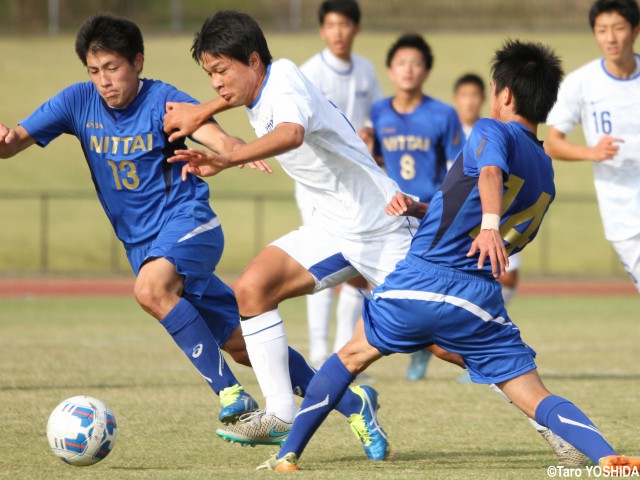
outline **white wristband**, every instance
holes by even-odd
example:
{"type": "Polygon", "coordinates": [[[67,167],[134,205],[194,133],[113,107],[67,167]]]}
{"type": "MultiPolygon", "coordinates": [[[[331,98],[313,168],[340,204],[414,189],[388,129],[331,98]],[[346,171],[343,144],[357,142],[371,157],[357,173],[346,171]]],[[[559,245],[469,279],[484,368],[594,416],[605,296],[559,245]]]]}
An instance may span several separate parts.
{"type": "Polygon", "coordinates": [[[481,230],[499,230],[501,217],[497,214],[485,213],[482,217],[481,230]]]}

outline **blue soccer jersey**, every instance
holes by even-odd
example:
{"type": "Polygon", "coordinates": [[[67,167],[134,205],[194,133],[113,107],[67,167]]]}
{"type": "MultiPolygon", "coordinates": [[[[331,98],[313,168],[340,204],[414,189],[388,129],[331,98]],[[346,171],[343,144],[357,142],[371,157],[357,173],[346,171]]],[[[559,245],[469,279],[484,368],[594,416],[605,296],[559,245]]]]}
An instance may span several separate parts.
{"type": "Polygon", "coordinates": [[[397,113],[392,104],[392,98],[383,99],[372,106],[371,119],[375,133],[374,154],[382,156],[387,173],[399,185],[403,192],[420,197],[420,201],[428,203],[440,186],[447,172],[447,162],[455,159],[464,144],[465,138],[457,114],[451,106],[425,95],[422,101],[413,112],[407,114],[397,113]]]}
{"type": "MultiPolygon", "coordinates": [[[[446,177],[441,188],[432,199],[426,216],[421,223],[410,248],[410,253],[433,263],[470,272],[477,272],[477,256],[466,258],[474,238],[479,234],[482,217],[482,209],[478,188],[478,180],[481,169],[486,166],[498,166],[504,173],[503,209],[500,229],[509,256],[521,250],[537,235],[539,226],[555,195],[551,160],[544,151],[541,144],[532,132],[518,122],[504,123],[489,119],[481,119],[476,124],[465,146],[446,177]]],[[[482,273],[492,278],[490,263],[488,257],[482,273]]]]}
{"type": "Polygon", "coordinates": [[[206,217],[214,217],[208,204],[209,189],[204,181],[190,175],[185,183],[181,179],[182,164],[169,164],[166,160],[175,149],[185,147],[182,141],[170,145],[162,128],[166,101],[197,103],[192,97],[163,82],[145,79],[134,101],[124,109],[114,109],[107,106],[91,82],[78,83],[66,88],[41,106],[20,124],[39,145],[43,147],[63,133],[76,136],[80,142],[100,201],[119,239],[127,246],[143,243],[155,237],[173,214],[197,210],[206,217]]]}

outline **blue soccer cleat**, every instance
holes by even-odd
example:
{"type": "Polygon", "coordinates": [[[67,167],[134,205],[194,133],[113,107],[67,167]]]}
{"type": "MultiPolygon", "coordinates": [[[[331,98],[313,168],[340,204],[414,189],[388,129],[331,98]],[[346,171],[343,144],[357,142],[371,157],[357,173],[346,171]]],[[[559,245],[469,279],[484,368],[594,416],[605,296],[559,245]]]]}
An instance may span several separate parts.
{"type": "Polygon", "coordinates": [[[421,379],[425,376],[429,360],[431,359],[432,353],[424,349],[422,349],[411,354],[410,358],[410,362],[407,371],[407,378],[412,381],[416,381],[421,379]]]}
{"type": "Polygon", "coordinates": [[[219,395],[222,408],[219,415],[219,420],[225,424],[235,424],[242,415],[252,412],[258,409],[258,404],[244,389],[241,385],[237,384],[221,390],[219,395]]]}
{"type": "Polygon", "coordinates": [[[380,425],[377,416],[377,411],[379,407],[377,400],[378,392],[370,386],[355,386],[350,389],[362,399],[363,404],[360,412],[349,417],[348,422],[353,433],[362,442],[365,452],[370,460],[380,461],[386,459],[388,452],[388,442],[386,434],[380,425]]]}

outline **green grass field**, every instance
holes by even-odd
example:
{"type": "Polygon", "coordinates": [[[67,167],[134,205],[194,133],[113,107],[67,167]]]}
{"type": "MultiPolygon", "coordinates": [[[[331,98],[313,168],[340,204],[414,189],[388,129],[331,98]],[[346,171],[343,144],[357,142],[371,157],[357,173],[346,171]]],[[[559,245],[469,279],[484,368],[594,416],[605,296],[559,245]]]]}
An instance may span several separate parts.
{"type": "MultiPolygon", "coordinates": [[[[88,171],[76,140],[66,137],[58,140],[44,150],[34,147],[14,159],[2,162],[0,180],[0,214],[4,226],[0,235],[0,272],[39,272],[41,264],[39,219],[41,212],[37,200],[6,199],[6,195],[48,192],[85,192],[88,198],[69,200],[55,200],[50,203],[49,270],[55,272],[109,272],[113,268],[110,227],[93,195],[88,171]]],[[[622,270],[612,258],[612,249],[604,239],[593,191],[591,165],[555,163],[558,199],[541,231],[548,238],[530,249],[524,260],[524,272],[528,274],[585,275],[622,275],[622,270]],[[584,196],[588,203],[571,203],[572,195],[584,196]]],[[[268,178],[258,172],[228,171],[211,180],[213,204],[222,219],[227,239],[227,248],[220,267],[222,273],[233,275],[241,271],[258,248],[298,225],[299,217],[292,196],[292,181],[277,167],[276,172],[268,178]],[[289,195],[290,201],[253,202],[254,195],[289,195]],[[264,211],[263,230],[256,224],[261,215],[264,211]]],[[[0,37],[0,122],[14,125],[49,97],[69,84],[87,79],[86,74],[74,53],[72,36],[57,38],[0,37]]],[[[451,97],[451,85],[457,76],[468,71],[480,72],[486,79],[492,51],[507,37],[537,40],[554,46],[563,58],[566,70],[571,71],[599,54],[589,32],[564,34],[504,31],[500,32],[424,32],[435,53],[435,66],[425,88],[429,94],[448,101],[451,97]]],[[[214,95],[207,78],[190,58],[191,36],[147,36],[146,41],[146,63],[143,75],[172,83],[203,101],[214,95]]],[[[315,32],[295,34],[277,33],[267,35],[275,58],[286,57],[300,63],[324,46],[315,32]]],[[[385,53],[396,33],[364,33],[357,39],[355,51],[373,61],[386,94],[393,92],[384,67],[385,53]]],[[[249,140],[255,137],[241,108],[221,115],[219,121],[231,133],[249,140]]],[[[115,265],[118,271],[129,271],[122,250],[116,247],[115,265]]],[[[571,138],[577,142],[583,141],[578,128],[571,138]]]]}
{"type": "MultiPolygon", "coordinates": [[[[76,478],[147,478],[151,479],[216,478],[269,478],[270,474],[252,470],[274,450],[268,447],[246,448],[224,443],[214,435],[219,404],[202,379],[160,326],[138,308],[132,298],[0,299],[0,453],[0,478],[15,479],[76,478]],[[102,399],[115,411],[120,431],[115,449],[107,459],[94,467],[78,468],[65,465],[51,454],[44,433],[49,412],[64,398],[83,393],[102,399]]],[[[395,460],[376,464],[369,462],[341,416],[334,412],[311,442],[302,460],[303,471],[296,478],[347,480],[365,478],[500,479],[546,479],[546,467],[556,463],[545,443],[528,425],[524,417],[485,386],[455,383],[458,368],[434,360],[425,381],[415,383],[404,381],[407,358],[399,355],[382,360],[371,368],[382,406],[380,417],[392,443],[395,460]]],[[[551,391],[571,399],[583,409],[622,454],[640,454],[637,426],[640,420],[637,398],[640,394],[640,370],[637,363],[637,297],[575,298],[526,296],[516,299],[510,313],[523,331],[523,338],[537,350],[540,371],[551,391]]],[[[301,300],[292,300],[283,305],[290,343],[306,353],[306,327],[301,300]]],[[[250,392],[261,399],[253,373],[245,367],[233,367],[250,392]]]]}

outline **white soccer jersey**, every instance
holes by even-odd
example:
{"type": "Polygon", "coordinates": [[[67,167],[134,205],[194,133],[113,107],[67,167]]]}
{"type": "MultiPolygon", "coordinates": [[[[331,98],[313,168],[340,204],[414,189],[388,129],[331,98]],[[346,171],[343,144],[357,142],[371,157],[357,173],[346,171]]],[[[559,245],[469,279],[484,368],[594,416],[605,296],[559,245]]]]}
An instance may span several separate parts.
{"type": "Polygon", "coordinates": [[[276,157],[283,168],[300,186],[315,209],[312,220],[327,230],[345,238],[386,233],[399,227],[404,219],[386,215],[384,208],[399,189],[396,183],[387,177],[376,164],[363,143],[344,116],[301,72],[293,63],[287,60],[278,60],[268,67],[266,77],[258,97],[247,109],[250,121],[258,137],[264,136],[281,123],[294,123],[304,126],[305,132],[303,144],[298,148],[276,157]]]}
{"type": "Polygon", "coordinates": [[[383,98],[383,93],[377,79],[373,65],[367,60],[352,53],[350,62],[346,62],[334,56],[328,48],[311,57],[299,68],[304,74],[322,93],[328,99],[341,110],[357,131],[363,128],[370,115],[371,105],[376,101],[383,98]]]}
{"type": "Polygon", "coordinates": [[[594,173],[595,187],[606,238],[611,241],[618,241],[628,239],[640,233],[640,56],[636,56],[637,71],[628,79],[620,79],[612,76],[605,70],[604,59],[594,60],[568,75],[561,85],[557,102],[548,116],[547,123],[565,134],[569,134],[576,124],[581,123],[588,146],[595,146],[603,135],[607,134],[624,140],[616,157],[612,160],[594,163],[594,173]]]}

